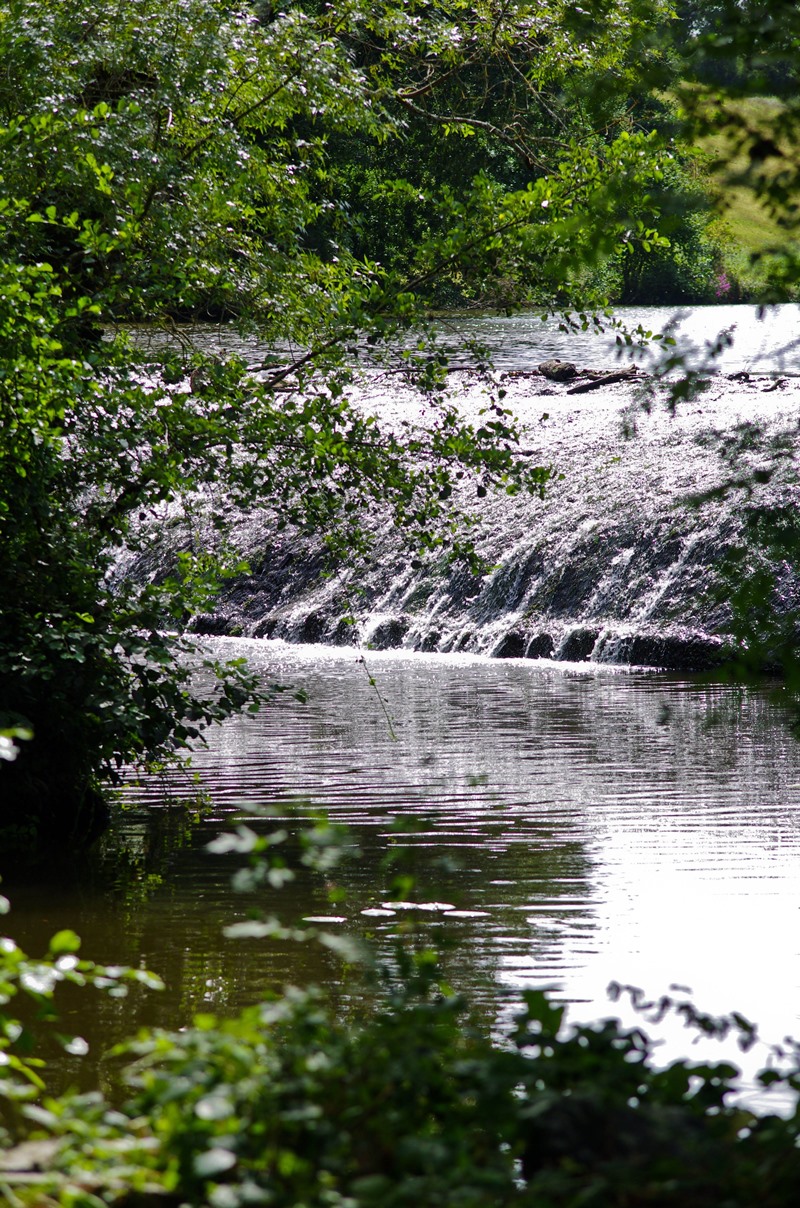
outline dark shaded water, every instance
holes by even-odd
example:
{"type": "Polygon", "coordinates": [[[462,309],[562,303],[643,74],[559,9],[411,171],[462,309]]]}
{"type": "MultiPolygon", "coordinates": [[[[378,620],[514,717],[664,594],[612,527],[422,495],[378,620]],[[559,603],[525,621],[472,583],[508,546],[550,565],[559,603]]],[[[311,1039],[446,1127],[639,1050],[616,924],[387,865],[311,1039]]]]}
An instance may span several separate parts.
{"type": "Polygon", "coordinates": [[[287,980],[317,978],[335,987],[339,983],[338,960],[317,946],[223,939],[222,926],[245,915],[249,903],[229,887],[236,858],[207,855],[204,844],[261,804],[327,815],[350,826],[364,855],[325,879],[310,877],[261,900],[268,914],[279,908],[288,920],[335,914],[331,927],[384,944],[397,920],[417,916],[437,934],[460,941],[446,959],[449,976],[501,1025],[521,988],[548,985],[572,1003],[575,1018],[609,1014],[605,986],[614,978],[659,993],[675,982],[690,986],[699,1005],[716,1012],[735,1008],[760,1021],[771,1040],[797,1028],[800,1011],[800,751],[765,693],[609,668],[454,656],[369,654],[369,675],[356,652],[220,638],[217,653],[248,656],[269,681],[291,682],[309,691],[307,705],[284,696],[257,718],[228,723],[194,762],[211,809],[183,842],[178,821],[160,830],[148,820],[149,808],[164,819],[167,799],[155,782],[126,792],[131,809],[120,825],[122,839],[159,878],[125,889],[17,890],[8,927],[30,950],[40,948],[49,934],[67,924],[82,934],[87,956],[144,965],[165,976],[166,993],[100,1003],[90,1019],[82,997],[70,1022],[99,1052],[143,1022],[182,1026],[196,1010],[230,1011],[287,980]],[[418,880],[417,896],[439,909],[385,913],[391,874],[381,863],[389,849],[402,849],[418,880]],[[334,881],[343,898],[331,909],[326,896],[334,881]],[[414,829],[399,838],[391,825],[398,818],[414,829]],[[373,676],[392,722],[391,731],[369,676],[373,676]]]}

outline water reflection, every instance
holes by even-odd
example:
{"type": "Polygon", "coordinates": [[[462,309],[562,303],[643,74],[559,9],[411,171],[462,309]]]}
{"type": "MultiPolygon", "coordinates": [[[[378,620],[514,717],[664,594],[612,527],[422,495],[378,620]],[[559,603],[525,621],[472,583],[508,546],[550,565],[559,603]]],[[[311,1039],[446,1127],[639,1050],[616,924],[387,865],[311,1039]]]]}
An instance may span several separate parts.
{"type": "MultiPolygon", "coordinates": [[[[132,810],[119,825],[132,846],[159,876],[132,897],[129,889],[84,888],[48,898],[35,886],[15,894],[13,932],[35,952],[52,932],[67,923],[83,935],[85,952],[97,960],[141,962],[166,977],[168,993],[100,1004],[93,1020],[85,1018],[85,998],[71,1006],[75,1025],[99,1050],[143,1022],[179,1026],[196,1010],[230,1011],[289,979],[337,981],[337,960],[316,946],[225,940],[221,927],[246,914],[247,902],[230,890],[231,858],[210,857],[203,848],[213,836],[264,804],[327,815],[352,827],[364,856],[334,873],[344,930],[384,943],[400,914],[385,914],[393,872],[383,862],[388,850],[399,851],[425,897],[456,908],[427,914],[426,926],[459,942],[446,956],[449,976],[498,1019],[523,987],[553,985],[583,1018],[609,1014],[605,988],[612,977],[660,993],[675,981],[690,986],[702,1008],[721,1011],[737,1008],[763,1024],[766,1035],[779,1038],[796,1026],[800,1004],[800,946],[796,924],[800,898],[800,751],[765,694],[605,668],[393,652],[370,655],[367,671],[353,651],[221,638],[215,645],[226,657],[245,653],[267,677],[307,688],[306,706],[285,695],[259,717],[228,722],[194,761],[212,808],[184,841],[153,843],[146,807],[166,807],[157,782],[127,790],[132,810]],[[392,720],[393,737],[369,678],[374,677],[392,720]],[[400,837],[392,824],[399,818],[408,829],[400,837]]],[[[262,904],[291,920],[331,912],[325,882],[309,875],[262,904]]]]}
{"type": "MultiPolygon", "coordinates": [[[[787,305],[771,308],[760,314],[755,306],[737,305],[686,307],[619,307],[613,314],[632,332],[639,326],[653,334],[668,332],[692,369],[707,364],[727,373],[737,372],[797,374],[800,370],[800,343],[797,306],[787,305]],[[709,361],[709,346],[724,332],[732,336],[732,344],[709,361]]],[[[600,334],[566,331],[556,318],[543,323],[538,316],[522,314],[470,320],[467,330],[471,338],[483,340],[492,351],[496,366],[508,369],[530,369],[549,357],[566,358],[585,366],[604,367],[617,359],[638,361],[645,369],[653,366],[660,355],[658,342],[619,346],[616,330],[610,327],[600,334]]]]}
{"type": "MultiPolygon", "coordinates": [[[[742,304],[687,307],[619,307],[613,314],[632,332],[639,326],[653,334],[669,331],[692,368],[708,363],[708,347],[723,331],[733,334],[732,344],[713,359],[713,365],[723,372],[780,373],[800,374],[800,341],[797,305],[787,304],[770,308],[761,313],[756,306],[742,304]]],[[[552,316],[543,321],[539,313],[531,312],[510,315],[472,316],[463,314],[438,320],[439,338],[457,364],[465,361],[461,342],[469,339],[487,347],[498,370],[531,370],[548,358],[564,358],[589,367],[604,368],[613,365],[618,356],[624,361],[635,360],[646,368],[651,367],[659,353],[658,341],[619,346],[616,329],[608,324],[604,332],[564,330],[563,322],[552,316]]],[[[241,339],[230,327],[194,326],[183,333],[210,352],[235,352],[249,362],[259,361],[273,352],[252,339],[241,339]]],[[[165,333],[138,329],[133,332],[134,342],[146,347],[162,347],[165,333]]],[[[372,352],[366,343],[361,351],[362,362],[368,366],[372,352]]]]}

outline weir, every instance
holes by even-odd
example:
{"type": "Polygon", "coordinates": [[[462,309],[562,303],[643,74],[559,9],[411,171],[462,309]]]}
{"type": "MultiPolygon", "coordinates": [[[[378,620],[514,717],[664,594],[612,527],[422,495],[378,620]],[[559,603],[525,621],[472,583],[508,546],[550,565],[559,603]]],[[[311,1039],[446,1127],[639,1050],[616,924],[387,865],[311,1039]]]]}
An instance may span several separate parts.
{"type": "MultiPolygon", "coordinates": [[[[496,656],[618,663],[688,670],[714,667],[730,639],[730,595],[742,570],[727,559],[745,541],[744,518],[754,506],[780,507],[793,499],[791,458],[784,457],[755,495],[745,484],[721,497],[697,501],[735,477],[741,483],[770,463],[777,442],[796,430],[800,390],[797,379],[742,374],[710,377],[706,390],[671,414],[659,400],[647,402],[646,375],[581,394],[571,393],[569,383],[550,382],[537,372],[496,371],[495,379],[522,428],[521,454],[554,470],[543,499],[494,495],[466,501],[477,517],[476,545],[487,566],[480,575],[441,556],[414,565],[402,537],[385,517],[372,516],[373,556],[356,568],[329,564],[321,541],[278,529],[271,509],[237,518],[237,540],[251,570],[225,586],[213,611],[194,616],[189,627],[196,633],[437,652],[472,652],[496,656]]],[[[416,397],[377,375],[360,383],[357,404],[378,415],[407,414],[419,405],[416,397]]],[[[135,573],[156,574],[188,538],[178,522],[154,536],[135,573]]],[[[485,388],[474,374],[451,373],[449,391],[469,417],[485,403],[485,388]]],[[[766,552],[752,548],[744,561],[751,567],[769,560],[766,552]]],[[[784,574],[783,604],[794,599],[795,586],[784,574]]]]}
{"type": "MultiPolygon", "coordinates": [[[[660,403],[643,411],[645,377],[577,395],[533,371],[502,367],[494,376],[521,423],[523,455],[555,472],[544,499],[473,494],[477,545],[488,566],[481,575],[433,558],[416,565],[386,516],[372,515],[375,549],[369,565],[327,567],[321,542],[279,528],[272,507],[231,517],[251,572],[227,583],[212,612],[193,617],[190,628],[205,635],[213,657],[245,659],[264,685],[290,684],[308,699],[283,692],[256,715],[231,718],[192,753],[193,781],[178,767],[129,781],[105,851],[116,878],[122,852],[153,881],[146,894],[98,893],[92,912],[83,884],[55,908],[36,883],[16,895],[17,930],[29,951],[78,917],[88,950],[155,969],[167,977],[156,1023],[181,1028],[190,1012],[229,1011],[291,981],[340,985],[339,971],[309,945],[243,944],[219,933],[253,906],[230,886],[231,862],[204,850],[219,832],[270,809],[280,818],[325,816],[352,829],[364,858],[337,875],[336,930],[369,937],[386,953],[395,940],[388,841],[424,879],[426,900],[452,905],[426,920],[433,936],[455,935],[448,982],[465,990],[504,1031],[522,989],[549,986],[586,1021],[609,1013],[605,989],[611,978],[659,992],[674,983],[691,987],[696,1003],[712,1011],[742,1010],[771,1038],[796,1029],[797,958],[786,946],[785,920],[797,909],[799,750],[773,695],[762,687],[741,690],[716,678],[630,672],[620,664],[694,668],[712,663],[730,633],[730,582],[723,557],[740,542],[752,507],[794,505],[793,447],[800,399],[794,378],[715,375],[706,391],[670,416],[660,403]],[[783,454],[768,483],[695,506],[691,497],[764,470],[783,454]],[[179,841],[170,837],[186,815],[170,807],[200,786],[207,810],[179,841]]],[[[169,571],[179,550],[215,534],[192,499],[192,527],[178,511],[154,517],[119,572],[154,578],[169,571]]],[[[398,389],[396,377],[372,375],[363,379],[354,401],[389,420],[419,412],[421,397],[398,389]]],[[[298,882],[282,890],[279,910],[292,926],[328,913],[328,884],[298,882]]],[[[140,1025],[146,1006],[133,997],[116,1005],[113,1036],[99,1015],[86,1037],[97,1054],[140,1025]]],[[[449,389],[468,417],[485,403],[485,385],[472,373],[452,373],[449,389]]],[[[780,586],[790,610],[794,583],[787,571],[780,586]]],[[[753,548],[750,569],[768,554],[753,548]]],[[[672,1051],[685,1055],[683,1032],[672,1051]]]]}

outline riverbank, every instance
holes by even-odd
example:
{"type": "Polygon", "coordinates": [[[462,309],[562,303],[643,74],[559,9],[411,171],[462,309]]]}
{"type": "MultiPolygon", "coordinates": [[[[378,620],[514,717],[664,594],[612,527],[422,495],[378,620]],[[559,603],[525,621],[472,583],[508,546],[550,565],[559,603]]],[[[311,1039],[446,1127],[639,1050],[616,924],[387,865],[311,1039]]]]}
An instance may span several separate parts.
{"type": "MultiPolygon", "coordinates": [[[[372,647],[622,663],[686,670],[704,669],[718,662],[731,638],[731,578],[742,571],[727,560],[747,541],[747,519],[754,507],[794,500],[792,459],[779,451],[781,434],[797,427],[800,385],[795,379],[742,374],[712,377],[703,392],[670,415],[643,373],[622,381],[590,382],[592,390],[575,393],[579,379],[552,382],[536,371],[499,371],[493,382],[522,427],[521,455],[554,471],[543,499],[489,494],[466,501],[475,517],[476,546],[487,566],[478,576],[443,556],[412,564],[402,538],[384,516],[370,517],[375,546],[371,559],[355,568],[330,563],[321,540],[279,530],[271,507],[237,518],[235,535],[251,571],[225,586],[213,611],[193,616],[189,628],[200,633],[372,647]],[[777,452],[776,468],[754,494],[748,479],[754,472],[762,478],[777,452]],[[724,494],[728,479],[741,484],[724,494]]],[[[423,401],[392,379],[376,374],[362,379],[357,402],[366,411],[397,419],[425,418],[423,401]]],[[[178,521],[155,532],[136,573],[159,574],[187,536],[178,521]]],[[[477,375],[462,371],[450,374],[449,391],[466,415],[476,420],[487,399],[485,384],[477,375]]],[[[790,606],[795,585],[785,582],[782,600],[790,606]]],[[[751,550],[751,564],[768,557],[763,551],[751,550]]]]}

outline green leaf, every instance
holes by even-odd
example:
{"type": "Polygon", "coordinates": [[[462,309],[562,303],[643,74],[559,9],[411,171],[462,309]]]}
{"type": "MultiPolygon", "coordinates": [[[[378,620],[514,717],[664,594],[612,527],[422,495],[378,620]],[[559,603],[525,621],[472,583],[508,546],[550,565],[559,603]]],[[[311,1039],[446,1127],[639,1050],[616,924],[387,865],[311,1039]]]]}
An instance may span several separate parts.
{"type": "Polygon", "coordinates": [[[55,934],[50,940],[49,951],[52,956],[57,956],[63,954],[71,954],[79,951],[81,943],[80,937],[74,931],[67,929],[63,929],[55,934]]]}

